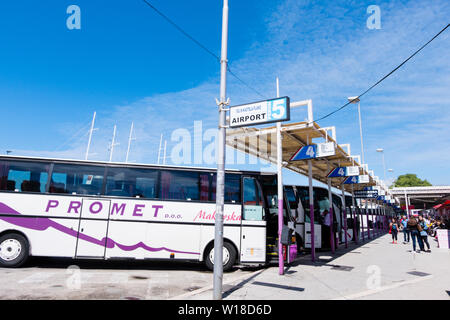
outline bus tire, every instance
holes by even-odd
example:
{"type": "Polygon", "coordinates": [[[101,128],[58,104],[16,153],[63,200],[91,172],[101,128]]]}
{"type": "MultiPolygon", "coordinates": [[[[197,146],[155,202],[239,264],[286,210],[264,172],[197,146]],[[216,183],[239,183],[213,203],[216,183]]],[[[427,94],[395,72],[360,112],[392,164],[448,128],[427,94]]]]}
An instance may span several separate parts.
{"type": "MultiPolygon", "coordinates": [[[[223,259],[224,257],[223,271],[227,271],[230,270],[235,263],[236,261],[237,253],[233,245],[228,242],[224,241],[223,246],[223,259]]],[[[214,267],[214,245],[210,245],[206,251],[205,256],[205,263],[208,269],[212,271],[213,271],[214,267]]]]}
{"type": "Polygon", "coordinates": [[[29,256],[29,244],[26,238],[20,234],[14,233],[8,233],[0,237],[0,266],[3,267],[16,268],[22,266],[27,260],[29,256]]]}

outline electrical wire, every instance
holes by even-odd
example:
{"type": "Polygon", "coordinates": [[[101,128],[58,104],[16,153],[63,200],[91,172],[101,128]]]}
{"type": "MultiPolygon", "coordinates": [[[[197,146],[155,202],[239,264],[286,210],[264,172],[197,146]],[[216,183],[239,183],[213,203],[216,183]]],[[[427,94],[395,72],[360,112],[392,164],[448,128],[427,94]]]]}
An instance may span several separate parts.
{"type": "Polygon", "coordinates": [[[370,91],[395,72],[405,64],[423,49],[430,43],[434,40],[450,26],[450,24],[446,24],[448,25],[445,27],[426,43],[417,50],[405,60],[395,68],[383,77],[370,87],[362,93],[352,100],[349,101],[345,104],[339,108],[318,119],[317,119],[312,122],[317,122],[329,117],[334,114],[343,109],[353,102],[360,98],[370,91]]]}
{"type": "MultiPolygon", "coordinates": [[[[206,52],[213,57],[220,63],[221,60],[220,57],[210,50],[207,47],[197,40],[177,24],[148,1],[146,0],[142,0],[142,1],[170,24],[185,36],[206,52]]],[[[248,88],[260,96],[264,97],[263,95],[235,74],[227,63],[227,68],[228,72],[240,82],[248,88]]]]}

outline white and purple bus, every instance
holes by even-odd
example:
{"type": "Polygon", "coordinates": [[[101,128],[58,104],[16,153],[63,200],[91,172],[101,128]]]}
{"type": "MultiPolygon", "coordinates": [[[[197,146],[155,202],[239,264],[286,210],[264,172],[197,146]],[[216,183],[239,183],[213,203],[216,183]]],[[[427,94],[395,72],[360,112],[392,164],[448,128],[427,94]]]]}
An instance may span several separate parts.
{"type": "MultiPolygon", "coordinates": [[[[31,256],[64,257],[86,259],[170,259],[204,262],[208,268],[213,269],[213,248],[214,236],[216,176],[214,169],[131,164],[90,161],[4,156],[0,156],[0,267],[19,267],[31,256]]],[[[264,187],[276,185],[276,175],[271,173],[235,171],[227,170],[225,181],[224,238],[224,271],[236,264],[247,265],[263,265],[277,251],[277,215],[272,187],[264,187]],[[272,255],[268,255],[267,248],[272,251],[272,255]]]]}

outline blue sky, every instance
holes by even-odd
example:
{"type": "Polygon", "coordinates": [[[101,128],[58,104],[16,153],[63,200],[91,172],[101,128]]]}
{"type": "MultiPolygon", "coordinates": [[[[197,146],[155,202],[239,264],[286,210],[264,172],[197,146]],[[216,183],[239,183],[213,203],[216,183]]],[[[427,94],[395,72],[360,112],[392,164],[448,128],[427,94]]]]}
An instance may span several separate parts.
{"type": "MultiPolygon", "coordinates": [[[[94,110],[97,114],[96,132],[93,137],[91,159],[108,160],[108,145],[115,123],[118,128],[118,143],[114,156],[115,161],[124,161],[130,124],[134,120],[137,140],[133,144],[130,160],[147,163],[156,162],[161,132],[168,141],[169,153],[174,144],[169,137],[176,128],[192,129],[195,120],[202,120],[204,129],[217,127],[217,109],[214,99],[219,95],[219,66],[216,60],[187,39],[140,0],[120,1],[50,1],[40,2],[39,1],[1,2],[0,7],[0,105],[3,120],[0,129],[0,153],[10,150],[15,154],[83,158],[87,142],[87,132],[94,110]],[[67,30],[67,6],[75,4],[81,8],[81,30],[67,30]]],[[[358,95],[406,58],[446,25],[450,14],[449,1],[366,1],[230,0],[229,60],[233,71],[251,86],[270,98],[275,96],[275,77],[279,76],[281,93],[294,100],[313,99],[314,117],[318,118],[345,103],[346,97],[358,95]],[[365,24],[369,16],[366,11],[369,5],[378,5],[381,10],[381,29],[369,30],[365,24]]],[[[388,178],[406,173],[415,173],[437,185],[450,184],[450,172],[448,162],[450,158],[450,110],[449,29],[389,78],[365,96],[361,103],[366,161],[379,177],[383,176],[381,157],[375,148],[384,148],[387,168],[394,168],[394,175],[388,173],[388,178]]],[[[221,1],[193,0],[152,0],[154,5],[216,54],[220,55],[221,1]]],[[[356,106],[350,106],[326,120],[319,122],[320,126],[336,126],[338,144],[350,143],[354,154],[360,154],[359,129],[356,106]]],[[[263,98],[229,75],[227,94],[235,105],[263,98]]],[[[306,114],[295,110],[293,121],[303,121],[306,114]]],[[[287,182],[292,183],[300,178],[288,174],[287,182]]]]}

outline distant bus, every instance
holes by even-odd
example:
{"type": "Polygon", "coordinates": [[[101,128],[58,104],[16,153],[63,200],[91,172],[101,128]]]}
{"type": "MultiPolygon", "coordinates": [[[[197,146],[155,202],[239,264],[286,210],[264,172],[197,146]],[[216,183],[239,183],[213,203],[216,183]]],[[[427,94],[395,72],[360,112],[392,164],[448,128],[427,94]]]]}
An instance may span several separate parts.
{"type": "MultiPolygon", "coordinates": [[[[210,270],[214,266],[214,228],[216,204],[216,174],[213,169],[131,164],[5,156],[0,156],[0,267],[19,267],[31,256],[38,256],[101,259],[160,259],[196,261],[205,263],[210,270]]],[[[272,190],[276,182],[276,174],[230,170],[225,175],[224,240],[223,259],[224,271],[236,264],[249,265],[261,265],[268,262],[267,247],[273,252],[277,252],[278,211],[274,209],[276,193],[272,190]]]]}

